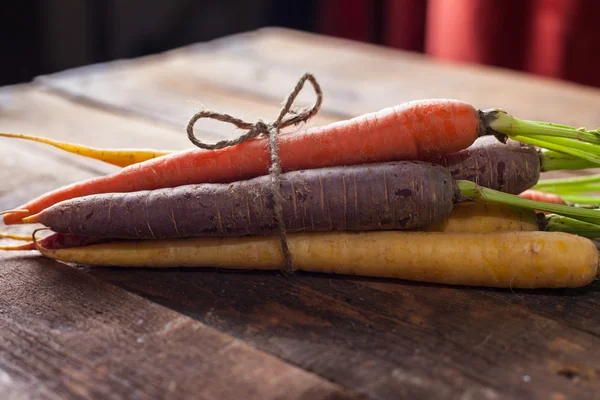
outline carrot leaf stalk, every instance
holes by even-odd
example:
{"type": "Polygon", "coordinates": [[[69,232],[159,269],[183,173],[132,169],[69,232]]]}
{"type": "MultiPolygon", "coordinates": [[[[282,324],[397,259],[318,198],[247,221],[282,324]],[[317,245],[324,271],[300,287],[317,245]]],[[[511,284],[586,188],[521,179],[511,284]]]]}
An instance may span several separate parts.
{"type": "Polygon", "coordinates": [[[574,140],[544,136],[529,137],[527,136],[516,135],[511,137],[511,139],[539,147],[568,154],[574,156],[592,163],[591,167],[595,167],[600,164],[600,147],[589,143],[581,142],[574,140]]]}
{"type": "MultiPolygon", "coordinates": [[[[596,163],[564,153],[541,148],[538,152],[540,159],[540,172],[546,172],[560,170],[578,170],[597,167],[596,163]]],[[[548,143],[540,143],[543,145],[548,143]]]]}
{"type": "Polygon", "coordinates": [[[574,234],[589,238],[600,238],[600,225],[592,224],[567,217],[559,215],[547,215],[545,223],[545,230],[553,232],[562,232],[574,234]]]}
{"type": "Polygon", "coordinates": [[[504,141],[508,138],[548,149],[565,153],[591,162],[597,165],[600,164],[600,147],[596,146],[600,143],[600,129],[590,130],[552,123],[522,120],[517,118],[500,109],[489,109],[480,111],[480,117],[485,131],[496,136],[499,140],[504,141]]]}
{"type": "Polygon", "coordinates": [[[577,128],[570,126],[545,122],[522,120],[517,118],[500,109],[481,110],[481,118],[488,127],[497,132],[509,136],[537,136],[539,135],[552,137],[572,139],[587,143],[600,144],[600,129],[592,130],[588,130],[584,128],[577,128]]]}
{"type": "Polygon", "coordinates": [[[124,167],[146,161],[155,158],[173,153],[172,151],[149,149],[101,149],[89,147],[83,145],[58,141],[47,138],[23,134],[7,133],[0,133],[0,137],[16,138],[33,141],[46,144],[60,149],[70,153],[97,160],[120,167],[124,167]]]}
{"type": "Polygon", "coordinates": [[[562,205],[530,200],[517,196],[482,187],[472,182],[460,179],[457,183],[461,194],[467,199],[473,201],[493,202],[522,208],[547,212],[594,224],[600,224],[600,210],[580,208],[566,205],[562,205]]]}
{"type": "Polygon", "coordinates": [[[555,193],[561,193],[569,194],[574,192],[579,193],[585,191],[600,191],[600,174],[599,174],[585,176],[540,180],[535,186],[536,190],[538,190],[555,193]]]}
{"type": "Polygon", "coordinates": [[[560,196],[567,202],[578,205],[580,207],[589,206],[593,206],[597,207],[600,206],[600,197],[596,196],[591,196],[572,194],[574,195],[568,194],[564,194],[560,196]]]}

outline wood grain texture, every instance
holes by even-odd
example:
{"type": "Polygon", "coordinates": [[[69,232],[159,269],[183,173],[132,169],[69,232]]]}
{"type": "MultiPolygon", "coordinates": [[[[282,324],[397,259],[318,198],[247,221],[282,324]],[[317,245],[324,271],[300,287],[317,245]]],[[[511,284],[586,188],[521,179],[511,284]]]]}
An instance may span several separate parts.
{"type": "MultiPolygon", "coordinates": [[[[208,79],[196,79],[195,74],[190,75],[187,67],[183,70],[178,69],[180,49],[168,53],[134,60],[114,62],[102,65],[102,68],[82,68],[48,76],[39,77],[35,82],[46,88],[71,100],[100,108],[140,117],[182,129],[186,126],[191,116],[200,108],[209,108],[221,112],[225,112],[249,121],[257,120],[261,118],[265,120],[276,119],[282,103],[302,74],[289,78],[279,85],[283,90],[277,99],[269,98],[265,99],[261,93],[251,93],[239,88],[211,81],[210,74],[206,75],[208,79]],[[117,80],[124,84],[116,85],[117,80]]],[[[230,135],[233,127],[227,124],[203,122],[196,125],[210,130],[220,138],[230,135]]],[[[313,104],[315,100],[314,92],[308,85],[299,96],[296,105],[305,107],[313,104]]],[[[308,122],[308,127],[315,124],[319,125],[341,119],[337,116],[323,111],[308,122]]],[[[197,65],[202,70],[220,68],[224,66],[216,59],[205,65],[197,65]]]]}
{"type": "Polygon", "coordinates": [[[20,254],[0,257],[0,285],[3,289],[0,298],[0,390],[4,398],[26,393],[27,398],[68,399],[86,398],[145,399],[187,398],[192,399],[284,399],[329,399],[356,398],[345,394],[339,387],[254,349],[240,341],[172,311],[95,279],[68,266],[20,254]]]}
{"type": "MultiPolygon", "coordinates": [[[[444,62],[421,55],[300,32],[272,28],[230,37],[179,49],[156,56],[136,60],[106,64],[93,69],[84,68],[39,78],[38,82],[73,95],[100,101],[126,108],[133,108],[120,94],[129,92],[130,99],[138,89],[150,95],[157,85],[153,78],[169,76],[176,92],[182,85],[188,89],[199,84],[212,84],[221,88],[229,88],[242,97],[249,94],[280,102],[291,88],[290,82],[294,82],[306,71],[314,73],[322,84],[325,92],[323,110],[332,112],[341,117],[352,116],[414,99],[434,97],[449,97],[465,100],[480,108],[501,107],[522,118],[548,120],[581,126],[600,126],[600,114],[596,106],[600,98],[600,90],[579,85],[496,68],[444,62]],[[139,80],[144,80],[146,84],[140,85],[139,80]],[[101,88],[106,82],[111,86],[101,88]],[[130,80],[141,73],[141,77],[130,80]]],[[[210,93],[194,90],[197,99],[210,98],[210,93]]],[[[160,103],[168,103],[170,98],[153,98],[160,103]]],[[[143,109],[139,103],[136,108],[143,109]]]]}
{"type": "MultiPolygon", "coordinates": [[[[120,396],[124,398],[168,398],[170,386],[203,398],[340,398],[364,396],[375,399],[422,398],[498,399],[502,398],[561,399],[592,399],[600,388],[600,299],[598,283],[575,291],[507,291],[425,285],[397,281],[302,274],[287,278],[271,273],[222,272],[207,270],[147,270],[89,269],[89,275],[56,263],[15,255],[0,257],[0,313],[0,389],[15,397],[70,398],[120,396]],[[152,301],[133,296],[101,281],[112,283],[152,301]],[[167,305],[171,312],[151,302],[167,305]],[[173,328],[161,334],[167,324],[173,328]]],[[[325,89],[324,109],[310,124],[323,124],[421,97],[457,97],[481,107],[503,107],[520,117],[595,127],[600,126],[600,91],[501,70],[441,63],[416,55],[340,40],[270,28],[149,57],[83,68],[38,79],[35,84],[0,90],[0,127],[94,146],[189,148],[183,127],[201,105],[249,119],[275,117],[285,95],[304,71],[314,72],[325,89]]],[[[14,207],[32,196],[70,182],[116,169],[26,141],[0,141],[0,207],[14,207]]],[[[210,141],[236,135],[229,125],[206,122],[197,125],[203,138],[210,141]]],[[[304,106],[313,101],[310,89],[299,98],[304,106]]],[[[10,227],[19,232],[28,227],[10,227]]]]}
{"type": "MultiPolygon", "coordinates": [[[[77,143],[98,148],[121,148],[140,147],[179,150],[194,147],[187,138],[185,130],[159,124],[145,119],[135,118],[66,99],[35,86],[23,86],[16,88],[0,88],[0,131],[43,136],[58,140],[77,143]]],[[[32,197],[66,184],[117,171],[119,168],[102,162],[71,154],[47,145],[18,139],[0,138],[0,154],[2,165],[0,169],[0,206],[2,210],[18,206],[32,197]]],[[[208,141],[215,141],[221,138],[234,135],[230,126],[215,123],[215,129],[205,129],[199,124],[197,134],[208,141]]],[[[272,104],[269,109],[275,112],[278,105],[272,104]]]]}
{"type": "MultiPolygon", "coordinates": [[[[274,102],[280,102],[300,76],[307,71],[315,74],[323,87],[324,101],[321,114],[309,122],[309,126],[348,118],[415,99],[428,98],[455,98],[470,102],[479,108],[501,107],[521,118],[590,127],[600,127],[600,90],[496,68],[442,62],[420,55],[333,38],[287,30],[270,28],[187,47],[142,59],[114,62],[91,68],[82,68],[39,78],[37,82],[55,93],[74,100],[166,123],[183,125],[199,105],[220,111],[225,110],[244,118],[255,119],[257,115],[267,119],[276,113],[274,102]],[[220,96],[214,93],[215,88],[226,93],[220,96]]],[[[233,134],[231,128],[215,122],[201,122],[200,129],[208,127],[220,137],[233,134]]],[[[307,90],[299,96],[299,101],[308,105],[313,99],[311,90],[307,90]]],[[[544,174],[547,178],[570,176],[571,172],[558,171],[544,174]]],[[[594,170],[585,173],[598,173],[594,170]]]]}
{"type": "MultiPolygon", "coordinates": [[[[122,399],[198,398],[209,399],[249,398],[264,399],[328,399],[361,398],[329,382],[254,349],[231,337],[172,311],[95,279],[78,270],[34,256],[34,252],[0,253],[0,341],[0,392],[3,399],[37,398],[45,399],[107,398],[122,399]]],[[[11,129],[52,136],[59,139],[71,139],[74,132],[85,132],[89,135],[81,138],[90,142],[114,144],[154,137],[166,144],[170,137],[148,123],[117,116],[25,88],[1,92],[12,99],[0,111],[0,124],[11,129]],[[79,123],[85,126],[76,129],[71,125],[79,123]]],[[[13,207],[42,192],[102,173],[103,167],[30,142],[6,139],[0,147],[0,204],[3,209],[13,207]]],[[[4,231],[30,233],[35,226],[5,226],[4,231]]]]}
{"type": "Polygon", "coordinates": [[[489,399],[512,398],[546,399],[563,394],[566,398],[593,399],[600,388],[600,368],[598,298],[599,286],[595,284],[585,289],[558,291],[522,291],[470,289],[418,284],[378,279],[357,279],[299,273],[291,278],[265,273],[236,273],[200,270],[140,270],[93,268],[89,273],[174,309],[345,386],[381,399],[410,398],[468,398],[489,399]]]}

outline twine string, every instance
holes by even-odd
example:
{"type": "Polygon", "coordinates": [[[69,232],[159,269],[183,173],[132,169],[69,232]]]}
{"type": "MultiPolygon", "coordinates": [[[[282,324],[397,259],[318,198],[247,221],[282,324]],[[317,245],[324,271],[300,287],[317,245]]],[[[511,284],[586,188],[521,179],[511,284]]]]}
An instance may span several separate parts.
{"type": "Polygon", "coordinates": [[[271,165],[269,169],[270,180],[274,203],[274,211],[276,222],[278,226],[278,232],[285,260],[287,272],[293,272],[293,262],[287,239],[287,233],[283,213],[280,177],[281,173],[281,161],[279,155],[279,136],[281,129],[307,121],[318,113],[322,103],[323,92],[315,77],[311,74],[305,73],[299,80],[293,89],[287,96],[276,120],[270,123],[259,120],[255,122],[248,122],[225,113],[221,113],[210,110],[201,110],[192,116],[187,125],[187,132],[189,140],[197,147],[208,150],[217,150],[232,146],[263,136],[269,139],[271,165]],[[207,144],[198,139],[194,131],[194,126],[202,117],[232,124],[238,128],[247,131],[236,138],[229,140],[223,140],[213,144],[207,144]],[[298,95],[302,90],[306,81],[311,83],[316,95],[315,104],[310,108],[296,110],[292,109],[293,104],[298,95]]]}

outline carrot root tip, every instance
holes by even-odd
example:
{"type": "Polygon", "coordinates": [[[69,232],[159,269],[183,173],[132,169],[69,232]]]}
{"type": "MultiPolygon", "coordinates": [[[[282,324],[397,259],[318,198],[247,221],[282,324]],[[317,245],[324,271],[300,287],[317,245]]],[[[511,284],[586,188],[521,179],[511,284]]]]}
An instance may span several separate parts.
{"type": "Polygon", "coordinates": [[[29,241],[33,238],[32,237],[31,235],[22,235],[7,233],[0,232],[0,239],[8,239],[20,241],[29,241]]]}
{"type": "Polygon", "coordinates": [[[20,245],[6,246],[0,246],[0,251],[19,251],[36,250],[35,246],[33,242],[31,242],[24,244],[20,245]]]}
{"type": "Polygon", "coordinates": [[[15,213],[29,213],[29,210],[25,209],[15,209],[13,210],[8,210],[0,212],[0,216],[3,215],[15,213]]]}
{"type": "Polygon", "coordinates": [[[26,224],[30,224],[37,223],[39,219],[39,214],[37,214],[30,216],[26,217],[21,220],[21,223],[26,224]]]}

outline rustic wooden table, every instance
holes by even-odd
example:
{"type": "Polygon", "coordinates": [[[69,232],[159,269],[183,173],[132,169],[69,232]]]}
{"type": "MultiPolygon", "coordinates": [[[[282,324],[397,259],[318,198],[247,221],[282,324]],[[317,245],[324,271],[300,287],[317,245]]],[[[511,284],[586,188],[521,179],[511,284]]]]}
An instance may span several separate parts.
{"type": "MultiPolygon", "coordinates": [[[[300,273],[288,278],[276,273],[238,273],[205,269],[151,270],[74,268],[27,253],[0,254],[0,399],[140,398],[267,399],[399,398],[536,399],[596,398],[600,385],[600,287],[597,283],[578,290],[520,291],[450,287],[377,279],[364,279],[300,273]]],[[[152,147],[178,149],[189,147],[183,126],[200,105],[249,119],[275,117],[285,95],[305,70],[315,73],[325,90],[324,107],[311,125],[337,120],[417,98],[450,97],[466,100],[481,108],[500,106],[524,118],[600,127],[600,90],[545,80],[506,71],[441,63],[412,54],[278,29],[270,29],[197,45],[146,58],[94,66],[36,79],[33,83],[0,89],[0,130],[42,135],[101,147],[152,147]]],[[[83,159],[34,143],[4,139],[0,144],[0,209],[12,208],[43,192],[71,182],[116,170],[99,162],[83,159]]],[[[230,125],[203,122],[200,129],[208,141],[233,135],[230,125]]],[[[307,105],[312,99],[307,89],[300,98],[307,105]]]]}

